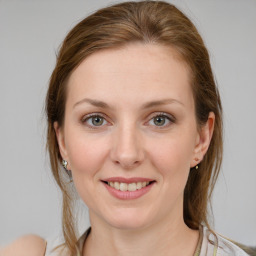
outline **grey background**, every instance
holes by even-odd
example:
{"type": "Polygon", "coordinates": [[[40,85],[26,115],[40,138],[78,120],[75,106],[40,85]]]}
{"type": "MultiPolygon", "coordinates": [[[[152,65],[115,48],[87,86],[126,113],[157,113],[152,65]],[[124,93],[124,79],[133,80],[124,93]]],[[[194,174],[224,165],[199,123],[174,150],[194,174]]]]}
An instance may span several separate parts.
{"type": "MultiPolygon", "coordinates": [[[[0,0],[0,139],[0,246],[26,233],[35,233],[47,238],[60,231],[60,195],[51,176],[49,165],[45,151],[45,122],[43,112],[44,99],[49,78],[55,63],[55,53],[67,32],[80,20],[94,10],[113,2],[105,0],[99,1],[89,0],[85,1],[59,0],[38,1],[20,0],[0,0]]],[[[182,9],[195,23],[202,35],[210,52],[212,64],[219,86],[224,107],[225,127],[225,151],[223,169],[214,194],[213,205],[215,220],[215,229],[226,236],[249,245],[256,245],[256,169],[255,165],[256,153],[255,145],[256,139],[256,24],[256,0],[177,0],[170,1],[182,9]]],[[[88,220],[84,218],[84,225],[88,225],[88,220]]]]}

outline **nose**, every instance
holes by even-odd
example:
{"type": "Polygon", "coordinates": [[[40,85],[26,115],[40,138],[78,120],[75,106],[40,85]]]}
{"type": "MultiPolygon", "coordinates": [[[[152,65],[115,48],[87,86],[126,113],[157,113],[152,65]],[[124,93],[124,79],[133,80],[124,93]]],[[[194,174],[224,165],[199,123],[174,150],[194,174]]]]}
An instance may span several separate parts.
{"type": "Polygon", "coordinates": [[[111,152],[111,158],[114,163],[121,166],[124,169],[131,169],[139,165],[143,162],[144,158],[144,152],[141,138],[140,133],[135,127],[131,127],[128,126],[124,127],[120,127],[116,129],[116,131],[113,135],[113,142],[111,152]]]}

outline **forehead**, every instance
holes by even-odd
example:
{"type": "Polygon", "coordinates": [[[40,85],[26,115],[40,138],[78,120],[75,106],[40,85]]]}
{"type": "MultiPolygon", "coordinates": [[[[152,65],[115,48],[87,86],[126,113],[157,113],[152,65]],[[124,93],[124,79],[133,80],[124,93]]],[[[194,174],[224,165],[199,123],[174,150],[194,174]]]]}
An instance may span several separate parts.
{"type": "Polygon", "coordinates": [[[108,49],[99,51],[89,56],[74,70],[69,79],[68,84],[67,97],[69,101],[73,101],[78,100],[83,97],[94,97],[107,100],[117,101],[118,99],[128,101],[138,99],[138,101],[148,98],[148,100],[157,100],[168,95],[173,97],[178,100],[187,101],[191,98],[192,92],[190,84],[190,73],[188,67],[173,48],[160,45],[146,44],[132,44],[116,49],[108,49]]]}

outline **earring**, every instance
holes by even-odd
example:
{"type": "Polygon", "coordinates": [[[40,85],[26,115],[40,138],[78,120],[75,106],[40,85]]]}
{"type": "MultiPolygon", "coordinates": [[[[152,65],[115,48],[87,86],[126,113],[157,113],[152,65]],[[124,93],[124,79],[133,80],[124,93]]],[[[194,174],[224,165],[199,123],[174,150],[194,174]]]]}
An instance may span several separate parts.
{"type": "Polygon", "coordinates": [[[71,183],[73,181],[72,177],[72,173],[71,170],[68,170],[67,167],[68,162],[67,161],[63,159],[62,161],[62,165],[64,168],[69,177],[71,183]]]}
{"type": "MultiPolygon", "coordinates": [[[[199,166],[198,168],[198,163],[195,167],[196,170],[198,170],[199,166]]],[[[199,159],[197,158],[195,158],[195,161],[199,161],[199,159]]]]}
{"type": "Polygon", "coordinates": [[[63,159],[62,162],[63,167],[66,169],[67,169],[67,163],[68,165],[67,161],[63,159]]]}

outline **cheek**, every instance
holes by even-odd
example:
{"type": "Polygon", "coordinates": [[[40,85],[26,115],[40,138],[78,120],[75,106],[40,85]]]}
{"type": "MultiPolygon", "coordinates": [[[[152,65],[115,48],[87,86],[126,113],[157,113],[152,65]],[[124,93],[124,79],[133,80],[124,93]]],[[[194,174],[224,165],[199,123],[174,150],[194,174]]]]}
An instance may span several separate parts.
{"type": "Polygon", "coordinates": [[[78,193],[87,206],[93,208],[94,201],[95,195],[95,190],[99,177],[98,177],[106,158],[108,150],[109,149],[105,146],[109,144],[103,139],[98,139],[93,136],[85,136],[82,132],[79,136],[76,132],[77,136],[71,135],[72,141],[67,141],[67,150],[70,163],[74,184],[78,193]]]}
{"type": "Polygon", "coordinates": [[[100,139],[93,136],[87,136],[83,134],[76,133],[77,135],[70,136],[72,139],[72,141],[67,141],[67,151],[70,163],[70,166],[74,176],[79,175],[79,178],[83,176],[91,176],[95,175],[102,165],[107,155],[108,149],[107,147],[108,143],[106,143],[105,139],[100,139]]]}
{"type": "Polygon", "coordinates": [[[163,142],[154,143],[154,146],[150,147],[153,149],[150,152],[151,158],[155,166],[159,166],[163,170],[168,173],[176,171],[189,170],[190,164],[191,159],[193,154],[193,144],[189,142],[183,137],[175,137],[177,138],[172,138],[161,141],[163,142]]]}
{"type": "Polygon", "coordinates": [[[193,156],[193,152],[195,144],[194,141],[194,136],[192,136],[191,132],[183,131],[172,135],[168,138],[163,139],[157,143],[152,142],[150,154],[150,158],[153,164],[160,174],[163,180],[163,184],[165,184],[165,189],[171,192],[169,194],[174,194],[178,193],[183,192],[184,188],[185,187],[190,169],[190,163],[193,156]]]}
{"type": "Polygon", "coordinates": [[[190,166],[191,148],[189,148],[187,144],[182,143],[182,140],[170,140],[168,144],[168,142],[164,142],[155,147],[151,157],[154,166],[160,174],[160,178],[161,190],[165,196],[163,196],[161,200],[163,204],[168,205],[167,210],[168,211],[171,209],[175,208],[175,204],[182,201],[185,187],[187,182],[190,170],[190,166]]]}

